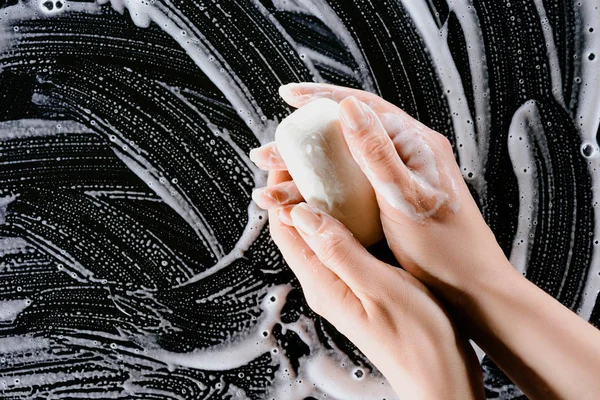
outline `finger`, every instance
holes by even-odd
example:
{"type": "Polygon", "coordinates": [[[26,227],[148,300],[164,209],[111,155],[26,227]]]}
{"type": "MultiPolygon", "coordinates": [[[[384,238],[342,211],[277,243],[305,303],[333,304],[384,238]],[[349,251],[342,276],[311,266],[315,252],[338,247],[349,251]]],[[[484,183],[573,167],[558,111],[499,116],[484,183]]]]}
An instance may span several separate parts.
{"type": "Polygon", "coordinates": [[[280,222],[286,225],[293,226],[293,221],[291,216],[291,212],[295,205],[291,205],[287,206],[281,207],[277,209],[277,215],[279,219],[280,222]]]}
{"type": "Polygon", "coordinates": [[[279,88],[279,94],[289,105],[298,108],[318,98],[328,98],[340,103],[345,99],[349,97],[355,97],[360,101],[366,104],[376,113],[385,129],[392,139],[399,133],[408,129],[412,129],[417,130],[424,134],[438,134],[394,104],[387,101],[375,94],[363,90],[322,83],[302,82],[300,83],[291,83],[283,85],[279,88]]]}
{"type": "Polygon", "coordinates": [[[258,206],[264,209],[269,209],[299,203],[303,201],[303,198],[296,185],[293,181],[286,181],[269,187],[256,189],[252,193],[252,199],[256,202],[258,206]]]}
{"type": "Polygon", "coordinates": [[[266,170],[287,170],[285,163],[279,152],[275,142],[271,142],[258,148],[252,149],[249,154],[250,159],[261,169],[266,170]]]}
{"type": "Polygon", "coordinates": [[[271,236],[301,285],[308,304],[316,313],[324,317],[341,331],[345,330],[345,324],[349,323],[347,318],[340,318],[346,315],[339,310],[343,308],[346,312],[363,313],[362,305],[343,280],[322,264],[311,249],[301,237],[293,226],[286,225],[279,220],[278,210],[269,210],[269,220],[271,236]]]}
{"type": "Polygon", "coordinates": [[[292,178],[288,171],[278,170],[271,170],[268,175],[267,186],[268,187],[292,180],[292,178]]]}
{"type": "Polygon", "coordinates": [[[329,98],[339,103],[346,98],[352,96],[358,99],[371,107],[378,113],[389,112],[406,114],[402,110],[395,105],[372,93],[362,90],[329,84],[319,83],[301,82],[303,83],[291,83],[283,85],[279,88],[279,94],[289,105],[298,108],[318,98],[329,98]]]}
{"type": "Polygon", "coordinates": [[[343,280],[358,297],[367,289],[377,284],[374,277],[378,274],[373,270],[382,267],[380,262],[375,258],[356,240],[348,229],[337,220],[320,210],[305,203],[301,203],[292,208],[291,215],[294,226],[320,261],[324,265],[343,280]]]}
{"type": "Polygon", "coordinates": [[[411,182],[411,172],[402,161],[396,150],[392,141],[376,115],[371,108],[354,97],[350,97],[340,102],[340,117],[343,134],[353,157],[367,177],[377,194],[383,195],[390,183],[402,188],[411,182]]]}

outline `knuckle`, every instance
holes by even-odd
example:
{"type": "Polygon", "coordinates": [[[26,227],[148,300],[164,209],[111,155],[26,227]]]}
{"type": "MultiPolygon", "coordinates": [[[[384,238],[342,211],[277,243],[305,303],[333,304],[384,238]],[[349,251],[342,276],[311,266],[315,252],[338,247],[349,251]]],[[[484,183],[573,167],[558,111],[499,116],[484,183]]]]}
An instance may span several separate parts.
{"type": "Polygon", "coordinates": [[[372,282],[369,287],[365,287],[357,288],[356,292],[364,303],[370,305],[374,309],[378,309],[382,307],[387,297],[388,291],[382,282],[372,282]]]}
{"type": "Polygon", "coordinates": [[[340,102],[344,98],[343,94],[340,93],[339,89],[338,89],[334,87],[330,91],[330,98],[334,100],[335,101],[340,102]]]}
{"type": "Polygon", "coordinates": [[[389,159],[391,152],[391,147],[388,139],[380,135],[366,135],[363,139],[361,147],[365,155],[371,160],[375,162],[383,162],[389,159]]]}
{"type": "Polygon", "coordinates": [[[400,312],[400,310],[397,304],[390,304],[392,303],[388,297],[383,293],[367,295],[361,296],[361,302],[369,319],[370,323],[375,325],[394,326],[393,322],[395,319],[394,315],[400,312]]]}
{"type": "Polygon", "coordinates": [[[336,232],[329,231],[324,235],[324,239],[322,242],[321,253],[320,258],[323,263],[327,265],[335,265],[342,264],[348,256],[348,252],[346,244],[346,238],[336,232]]]}

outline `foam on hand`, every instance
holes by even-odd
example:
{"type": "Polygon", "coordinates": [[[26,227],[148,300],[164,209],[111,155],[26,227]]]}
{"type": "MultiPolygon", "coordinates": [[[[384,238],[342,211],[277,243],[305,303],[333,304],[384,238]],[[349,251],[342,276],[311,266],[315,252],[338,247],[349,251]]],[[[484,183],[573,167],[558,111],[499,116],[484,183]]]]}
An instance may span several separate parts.
{"type": "Polygon", "coordinates": [[[290,174],[307,203],[326,212],[343,223],[364,246],[368,246],[382,239],[383,235],[378,206],[373,188],[353,158],[344,138],[339,118],[339,104],[333,100],[322,98],[311,102],[294,112],[282,121],[276,130],[275,139],[279,151],[288,168],[290,174]]]}

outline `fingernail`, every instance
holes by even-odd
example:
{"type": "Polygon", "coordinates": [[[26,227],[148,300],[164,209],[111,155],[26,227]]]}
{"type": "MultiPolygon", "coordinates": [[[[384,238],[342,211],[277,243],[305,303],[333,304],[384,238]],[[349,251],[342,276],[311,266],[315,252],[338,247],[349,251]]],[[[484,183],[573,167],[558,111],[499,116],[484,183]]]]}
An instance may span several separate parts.
{"type": "Polygon", "coordinates": [[[256,162],[255,158],[259,148],[252,148],[249,153],[249,157],[252,162],[256,163],[256,162]]]}
{"type": "Polygon", "coordinates": [[[311,236],[316,234],[322,223],[322,219],[320,215],[311,207],[305,203],[301,203],[294,207],[291,213],[291,216],[295,227],[307,234],[311,236]]]}
{"type": "Polygon", "coordinates": [[[279,95],[283,98],[288,98],[296,96],[297,94],[293,92],[293,88],[294,88],[299,84],[295,83],[289,83],[279,87],[278,91],[279,95]]]}
{"type": "Polygon", "coordinates": [[[354,97],[349,97],[343,101],[340,113],[340,117],[346,126],[353,131],[360,131],[367,127],[370,123],[370,117],[366,107],[363,103],[354,97]]]}
{"type": "Polygon", "coordinates": [[[293,225],[293,221],[290,215],[290,211],[287,207],[284,207],[277,209],[277,216],[280,222],[287,225],[293,225]]]}
{"type": "Polygon", "coordinates": [[[278,204],[282,204],[286,202],[289,198],[289,193],[284,190],[279,190],[266,187],[253,190],[252,194],[252,198],[260,207],[265,209],[273,207],[272,203],[267,202],[270,201],[278,204]]]}
{"type": "Polygon", "coordinates": [[[282,189],[265,190],[264,193],[268,198],[274,201],[279,204],[283,203],[289,199],[289,192],[285,190],[281,190],[284,188],[280,188],[282,189]]]}
{"type": "Polygon", "coordinates": [[[261,197],[264,190],[264,188],[257,188],[259,189],[254,189],[251,194],[252,200],[261,208],[265,209],[264,204],[261,197]]]}

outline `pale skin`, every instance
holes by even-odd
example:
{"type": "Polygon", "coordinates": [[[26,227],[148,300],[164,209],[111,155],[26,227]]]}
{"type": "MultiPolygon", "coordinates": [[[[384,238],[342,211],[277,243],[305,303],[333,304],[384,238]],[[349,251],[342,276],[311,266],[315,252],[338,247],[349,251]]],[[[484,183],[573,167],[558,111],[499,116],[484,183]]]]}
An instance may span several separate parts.
{"type": "Polygon", "coordinates": [[[376,193],[386,240],[404,271],[385,264],[371,256],[337,220],[304,204],[273,142],[255,150],[250,155],[258,166],[269,171],[269,186],[252,194],[258,205],[268,210],[272,237],[302,285],[308,304],[357,345],[382,372],[402,399],[484,398],[480,370],[466,337],[473,339],[531,399],[596,399],[600,393],[600,332],[526,279],[511,266],[484,220],[462,177],[447,139],[412,118],[392,104],[368,92],[325,84],[302,83],[283,86],[279,93],[292,107],[299,107],[319,97],[328,97],[340,103],[340,115],[344,136],[354,158],[371,183],[376,193]],[[444,302],[455,321],[440,302],[444,302]],[[457,326],[465,328],[462,336],[457,326]],[[312,229],[309,221],[316,221],[312,229]]]}

